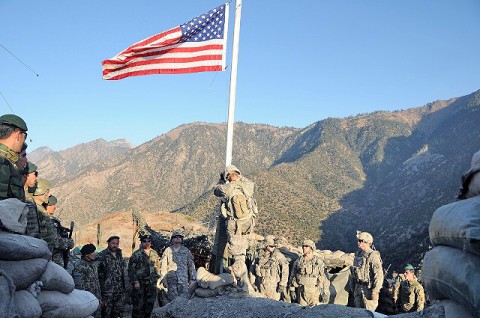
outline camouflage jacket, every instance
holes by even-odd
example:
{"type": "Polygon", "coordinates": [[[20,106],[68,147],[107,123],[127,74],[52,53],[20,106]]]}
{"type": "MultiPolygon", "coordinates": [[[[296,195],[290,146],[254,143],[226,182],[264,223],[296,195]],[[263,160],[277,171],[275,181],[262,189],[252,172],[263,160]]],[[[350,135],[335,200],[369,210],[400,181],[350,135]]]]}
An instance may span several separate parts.
{"type": "Polygon", "coordinates": [[[53,219],[48,213],[42,205],[36,204],[36,208],[40,223],[39,224],[39,228],[40,232],[39,234],[40,238],[47,242],[48,245],[51,252],[58,251],[58,250],[63,251],[73,247],[73,240],[68,238],[61,237],[57,230],[57,228],[53,219]]]}
{"type": "Polygon", "coordinates": [[[382,287],[384,278],[384,274],[382,264],[382,260],[379,252],[375,250],[370,249],[366,251],[359,250],[355,253],[353,265],[351,266],[352,282],[352,290],[355,286],[355,284],[359,284],[367,286],[372,292],[379,293],[382,287]]]}
{"type": "Polygon", "coordinates": [[[88,261],[82,258],[82,259],[76,262],[73,270],[72,275],[74,279],[76,289],[84,290],[89,292],[93,294],[96,298],[100,300],[101,296],[100,285],[98,277],[98,266],[97,262],[93,261],[88,261]]]}
{"type": "Polygon", "coordinates": [[[296,260],[293,266],[292,272],[290,276],[290,282],[293,287],[297,287],[302,286],[311,288],[313,287],[318,288],[324,291],[328,291],[329,286],[330,282],[328,278],[326,268],[324,263],[322,259],[317,255],[313,254],[311,258],[308,261],[303,255],[298,259],[296,260]]]}
{"type": "Polygon", "coordinates": [[[425,300],[425,296],[423,287],[416,279],[411,282],[404,280],[396,286],[394,293],[394,299],[397,304],[400,308],[401,312],[409,313],[408,312],[420,311],[424,309],[425,300]]]}
{"type": "Polygon", "coordinates": [[[286,287],[288,282],[289,276],[289,264],[287,260],[283,254],[279,250],[275,249],[273,253],[269,253],[263,248],[259,253],[253,264],[253,269],[256,277],[259,278],[260,282],[264,284],[269,284],[280,285],[286,287]]]}
{"type": "Polygon", "coordinates": [[[231,182],[220,182],[214,190],[214,194],[222,199],[220,207],[221,212],[224,217],[233,217],[232,198],[236,195],[242,194],[246,196],[248,208],[251,212],[254,215],[258,213],[257,205],[255,199],[253,198],[254,194],[254,189],[255,185],[253,181],[250,180],[243,176],[239,176],[238,180],[231,182]]]}
{"type": "Polygon", "coordinates": [[[125,289],[125,280],[124,276],[126,265],[123,259],[121,249],[117,249],[115,257],[107,248],[98,254],[97,259],[99,263],[99,277],[102,294],[106,294],[123,293],[125,289]]]}
{"type": "Polygon", "coordinates": [[[4,144],[0,144],[0,200],[11,198],[16,198],[22,201],[26,200],[25,199],[25,194],[24,190],[23,181],[17,166],[16,167],[16,162],[18,159],[18,155],[6,146],[4,144]]]}
{"type": "Polygon", "coordinates": [[[181,246],[177,252],[171,247],[166,248],[163,254],[161,261],[161,269],[160,274],[162,280],[167,280],[168,283],[176,283],[188,288],[190,280],[196,280],[196,273],[193,256],[188,248],[181,246]]]}
{"type": "Polygon", "coordinates": [[[148,256],[141,246],[138,250],[133,253],[129,260],[128,267],[128,272],[129,278],[131,283],[137,282],[142,282],[145,284],[155,284],[159,278],[160,266],[160,261],[157,252],[150,248],[150,252],[148,256]]]}
{"type": "Polygon", "coordinates": [[[28,208],[27,221],[26,235],[31,236],[36,238],[40,238],[40,218],[37,213],[36,204],[35,204],[31,195],[32,194],[26,193],[26,198],[25,202],[28,208]]]}

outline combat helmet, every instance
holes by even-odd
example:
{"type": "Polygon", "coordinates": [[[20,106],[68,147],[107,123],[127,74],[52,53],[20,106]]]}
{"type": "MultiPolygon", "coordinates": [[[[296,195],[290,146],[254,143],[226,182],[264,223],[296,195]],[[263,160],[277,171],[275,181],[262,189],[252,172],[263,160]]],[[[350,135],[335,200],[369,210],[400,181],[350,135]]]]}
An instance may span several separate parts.
{"type": "Polygon", "coordinates": [[[49,181],[45,179],[40,179],[37,181],[37,185],[33,194],[34,196],[38,196],[43,195],[50,189],[51,185],[49,181]]]}
{"type": "Polygon", "coordinates": [[[265,245],[268,246],[276,246],[275,237],[272,235],[267,235],[265,238],[265,245]]]}
{"type": "Polygon", "coordinates": [[[241,173],[239,169],[234,165],[228,165],[225,170],[225,176],[227,176],[231,173],[238,173],[236,174],[241,175],[241,173]]]}
{"type": "Polygon", "coordinates": [[[366,232],[357,231],[357,236],[356,234],[357,240],[361,240],[365,242],[366,243],[372,244],[373,242],[373,237],[370,233],[366,232]]]}

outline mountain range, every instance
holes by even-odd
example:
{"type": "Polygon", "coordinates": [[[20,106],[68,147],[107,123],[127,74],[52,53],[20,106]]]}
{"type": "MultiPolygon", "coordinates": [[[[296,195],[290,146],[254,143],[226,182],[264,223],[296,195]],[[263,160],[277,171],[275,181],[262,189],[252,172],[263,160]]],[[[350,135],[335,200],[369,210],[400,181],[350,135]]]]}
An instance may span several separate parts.
{"type": "MultiPolygon", "coordinates": [[[[244,175],[256,182],[256,196],[260,211],[257,221],[257,231],[262,235],[271,234],[283,236],[296,244],[306,237],[317,240],[319,248],[353,252],[356,247],[355,230],[362,230],[371,232],[386,264],[393,264],[393,268],[399,268],[406,262],[418,263],[429,246],[428,235],[428,223],[436,208],[454,200],[460,184],[460,177],[469,167],[471,157],[480,147],[480,90],[466,96],[433,102],[421,107],[391,112],[381,111],[338,119],[330,118],[313,123],[303,129],[244,123],[235,123],[233,160],[244,175]]],[[[213,195],[212,191],[224,166],[226,124],[193,123],[180,126],[167,133],[134,148],[126,142],[109,142],[99,140],[71,148],[67,153],[39,149],[29,155],[31,161],[37,155],[40,174],[54,181],[54,193],[59,199],[59,216],[65,220],[75,219],[79,224],[86,224],[118,211],[139,210],[155,213],[161,211],[187,214],[202,222],[214,224],[218,201],[213,195]]]]}

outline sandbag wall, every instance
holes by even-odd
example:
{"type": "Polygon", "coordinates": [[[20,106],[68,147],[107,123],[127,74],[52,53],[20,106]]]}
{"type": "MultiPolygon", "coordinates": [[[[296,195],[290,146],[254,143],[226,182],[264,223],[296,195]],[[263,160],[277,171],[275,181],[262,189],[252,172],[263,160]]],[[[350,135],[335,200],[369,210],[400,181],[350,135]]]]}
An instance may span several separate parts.
{"type": "Polygon", "coordinates": [[[480,318],[480,195],[469,199],[456,202],[438,208],[435,212],[430,223],[429,232],[430,240],[435,247],[425,254],[421,278],[430,297],[437,300],[448,299],[457,303],[468,310],[473,317],[480,318]]]}
{"type": "Polygon", "coordinates": [[[0,317],[18,317],[22,318],[53,317],[59,317],[82,318],[90,316],[98,307],[99,303],[95,296],[88,292],[74,289],[74,282],[72,276],[62,267],[51,261],[51,254],[45,241],[28,236],[0,231],[0,317]]]}

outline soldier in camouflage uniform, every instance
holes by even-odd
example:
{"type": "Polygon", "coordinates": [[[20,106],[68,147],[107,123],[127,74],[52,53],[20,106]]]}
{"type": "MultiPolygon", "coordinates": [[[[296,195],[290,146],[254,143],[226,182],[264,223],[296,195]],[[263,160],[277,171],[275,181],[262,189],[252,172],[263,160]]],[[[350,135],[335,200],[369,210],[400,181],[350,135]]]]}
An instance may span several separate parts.
{"type": "Polygon", "coordinates": [[[124,306],[125,283],[124,274],[126,266],[122,256],[122,251],[119,247],[119,242],[120,238],[117,236],[112,236],[107,240],[108,248],[100,252],[97,258],[99,265],[99,277],[103,303],[102,312],[102,318],[115,318],[122,317],[124,306]]]}
{"type": "Polygon", "coordinates": [[[25,204],[26,202],[28,210],[27,219],[27,224],[26,235],[38,238],[40,238],[40,231],[39,227],[40,220],[36,208],[33,197],[33,192],[30,192],[29,189],[35,189],[37,184],[37,176],[38,178],[37,166],[29,161],[25,172],[24,173],[25,177],[24,178],[25,204]]]}
{"type": "Polygon", "coordinates": [[[16,198],[22,201],[25,201],[25,196],[22,177],[21,177],[19,169],[16,164],[19,159],[19,154],[24,144],[27,136],[27,125],[23,119],[13,114],[7,114],[0,117],[0,200],[11,198],[16,198]]]}
{"type": "Polygon", "coordinates": [[[409,264],[405,268],[405,280],[402,281],[396,286],[394,294],[394,301],[398,309],[398,312],[403,313],[416,312],[424,310],[425,299],[425,295],[424,290],[422,286],[418,281],[415,275],[415,271],[413,266],[409,264]]]}
{"type": "Polygon", "coordinates": [[[22,178],[23,182],[24,182],[25,174],[27,172],[28,168],[28,160],[26,150],[28,146],[26,143],[24,143],[21,150],[18,154],[18,158],[19,158],[16,163],[17,168],[18,168],[22,178]]]}
{"type": "Polygon", "coordinates": [[[44,204],[47,204],[50,196],[50,190],[49,192],[50,185],[48,181],[44,179],[39,179],[37,182],[37,186],[33,194],[33,198],[36,205],[37,214],[39,218],[40,238],[46,241],[50,250],[52,253],[52,261],[63,267],[64,265],[63,251],[73,248],[74,243],[72,239],[63,237],[59,234],[58,225],[53,218],[48,213],[44,207],[44,204]]]}
{"type": "Polygon", "coordinates": [[[186,247],[182,245],[183,241],[183,236],[178,232],[173,232],[171,238],[171,246],[165,249],[161,261],[161,269],[160,274],[162,283],[167,289],[167,297],[169,302],[173,301],[179,295],[187,293],[190,283],[196,279],[196,272],[192,253],[186,247]]]}
{"type": "Polygon", "coordinates": [[[134,252],[129,260],[128,268],[129,278],[133,286],[132,297],[132,304],[133,308],[132,313],[132,318],[147,318],[151,315],[156,297],[156,286],[159,278],[160,266],[159,256],[151,247],[151,235],[143,235],[140,237],[141,243],[140,248],[134,252]]]}
{"type": "MultiPolygon", "coordinates": [[[[101,305],[101,294],[100,285],[98,277],[98,270],[96,262],[95,264],[96,254],[96,247],[92,244],[85,244],[81,250],[82,258],[76,262],[73,270],[72,275],[74,279],[76,289],[83,290],[87,291],[91,293],[98,299],[101,305]]],[[[100,318],[101,314],[100,305],[93,315],[96,318],[100,318]]]]}
{"type": "Polygon", "coordinates": [[[248,235],[252,233],[255,222],[255,217],[258,212],[256,202],[253,197],[254,193],[254,183],[245,177],[241,175],[239,169],[233,165],[229,165],[221,176],[218,184],[214,191],[216,196],[221,198],[221,215],[226,221],[226,226],[227,238],[229,246],[229,252],[233,260],[233,264],[230,268],[236,276],[240,283],[249,285],[248,273],[245,262],[248,245],[248,235]],[[228,182],[224,181],[226,177],[228,182]]]}
{"type": "Polygon", "coordinates": [[[271,235],[267,235],[265,241],[265,248],[260,251],[257,258],[255,260],[252,269],[258,281],[259,290],[265,297],[276,300],[280,300],[280,296],[285,293],[289,277],[289,265],[287,260],[283,254],[276,249],[275,238],[271,235]]]}
{"type": "Polygon", "coordinates": [[[328,303],[330,295],[329,289],[330,283],[329,279],[328,279],[326,267],[322,259],[317,255],[314,252],[316,248],[315,243],[311,240],[304,240],[302,245],[303,255],[295,261],[290,277],[290,290],[295,292],[293,301],[294,300],[301,305],[306,306],[314,306],[320,303],[328,303]]]}
{"type": "Polygon", "coordinates": [[[357,240],[359,249],[355,254],[353,265],[351,267],[351,283],[350,287],[354,298],[355,307],[365,308],[373,311],[377,308],[380,291],[382,287],[384,279],[384,275],[380,253],[372,248],[373,238],[370,233],[357,231],[357,240]]]}

